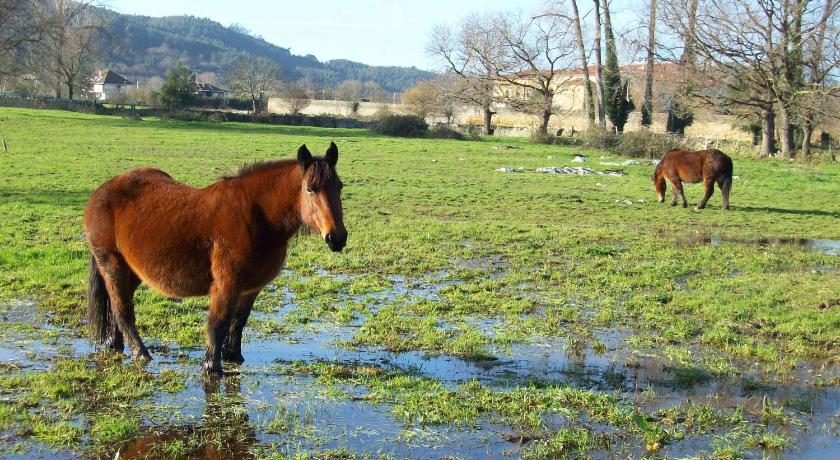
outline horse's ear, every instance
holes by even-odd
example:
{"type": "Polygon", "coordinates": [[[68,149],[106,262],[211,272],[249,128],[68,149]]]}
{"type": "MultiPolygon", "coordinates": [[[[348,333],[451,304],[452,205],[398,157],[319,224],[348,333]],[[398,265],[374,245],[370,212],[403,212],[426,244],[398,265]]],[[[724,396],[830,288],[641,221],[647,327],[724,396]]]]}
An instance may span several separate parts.
{"type": "Polygon", "coordinates": [[[325,158],[332,167],[336,166],[338,158],[338,149],[335,143],[331,141],[331,143],[325,154],[325,158]]]}
{"type": "Polygon", "coordinates": [[[299,148],[297,158],[299,163],[302,169],[306,170],[313,162],[313,158],[311,154],[307,148],[305,144],[304,144],[299,148]]]}

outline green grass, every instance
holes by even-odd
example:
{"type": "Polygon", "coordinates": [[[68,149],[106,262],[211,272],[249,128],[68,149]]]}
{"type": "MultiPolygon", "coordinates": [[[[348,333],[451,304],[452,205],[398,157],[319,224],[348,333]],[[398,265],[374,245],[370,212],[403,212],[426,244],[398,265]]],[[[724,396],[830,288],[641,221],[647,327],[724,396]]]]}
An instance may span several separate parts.
{"type": "MultiPolygon", "coordinates": [[[[530,144],[522,139],[486,139],[476,142],[387,138],[363,130],[124,119],[55,111],[0,109],[0,135],[11,149],[0,158],[0,311],[11,299],[34,299],[52,324],[82,335],[87,252],[82,235],[82,210],[91,191],[116,173],[142,166],[157,166],[190,185],[203,186],[249,162],[289,157],[305,142],[313,152],[323,152],[331,140],[339,145],[348,245],[342,254],[331,254],[320,240],[303,232],[291,245],[286,272],[273,283],[292,292],[296,306],[284,319],[258,319],[246,331],[246,337],[277,338],[321,324],[361,324],[340,346],[387,349],[486,360],[516,344],[536,339],[561,339],[569,356],[612,353],[653,355],[669,361],[673,388],[686,389],[713,379],[734,380],[744,368],[789,373],[797,363],[818,359],[836,363],[840,354],[840,273],[837,256],[809,252],[795,246],[763,247],[740,242],[762,237],[840,239],[840,164],[781,161],[736,156],[731,211],[721,211],[718,191],[703,212],[657,204],[650,182],[651,165],[620,167],[628,176],[562,176],[494,171],[501,167],[565,166],[582,148],[530,144]],[[599,333],[617,330],[629,333],[617,350],[607,348],[599,333]],[[398,275],[410,289],[395,293],[393,277],[398,275]],[[723,236],[718,246],[701,243],[707,235],[723,236]]],[[[540,429],[547,412],[581,411],[619,427],[646,446],[669,442],[702,430],[684,420],[708,427],[735,423],[734,415],[705,412],[695,407],[673,409],[680,414],[645,414],[645,423],[634,423],[635,410],[621,397],[565,387],[522,387],[500,393],[476,384],[452,389],[434,380],[382,374],[361,382],[355,373],[342,377],[370,389],[370,401],[391,406],[395,417],[408,424],[480,425],[487,417],[526,430],[540,429]]],[[[14,410],[0,404],[0,428],[33,423],[33,437],[55,446],[123,442],[142,428],[136,405],[161,391],[180,392],[186,378],[178,372],[151,377],[132,367],[109,364],[104,373],[93,373],[83,361],[52,362],[48,373],[13,370],[0,379],[0,391],[15,398],[14,410]]],[[[143,337],[171,347],[202,347],[207,298],[172,301],[143,287],[136,295],[138,326],[143,337]]],[[[543,433],[522,455],[538,458],[581,454],[614,441],[573,426],[555,433],[543,433]]],[[[787,447],[788,438],[750,426],[741,437],[719,438],[714,445],[721,457],[742,455],[745,449],[787,447]]],[[[791,415],[782,402],[767,402],[754,423],[785,424],[791,415]]],[[[592,169],[618,169],[600,163],[624,160],[601,152],[583,150],[592,169]]],[[[283,307],[281,299],[265,295],[259,299],[255,310],[269,315],[283,307]]],[[[47,335],[54,332],[14,324],[1,334],[47,335]]],[[[278,412],[274,429],[301,424],[293,415],[278,412]]],[[[700,200],[701,186],[686,187],[690,204],[700,200]]],[[[165,447],[175,453],[187,448],[173,440],[165,447]]],[[[798,410],[808,402],[793,401],[787,405],[798,410]]]]}

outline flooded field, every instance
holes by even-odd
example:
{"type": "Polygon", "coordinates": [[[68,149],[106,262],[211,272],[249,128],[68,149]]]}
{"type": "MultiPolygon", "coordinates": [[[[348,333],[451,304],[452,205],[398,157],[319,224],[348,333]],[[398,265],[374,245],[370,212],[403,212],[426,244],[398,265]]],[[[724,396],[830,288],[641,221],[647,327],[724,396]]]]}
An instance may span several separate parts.
{"type": "MultiPolygon", "coordinates": [[[[243,350],[246,361],[242,366],[227,366],[224,378],[203,376],[199,371],[203,349],[170,347],[151,340],[150,349],[156,359],[137,372],[177,375],[179,382],[172,391],[157,392],[138,401],[139,432],[117,444],[98,446],[90,453],[99,457],[259,458],[307,453],[332,458],[363,456],[398,458],[516,458],[540,453],[531,447],[551,443],[552,433],[575,429],[575,437],[594,437],[587,451],[562,448],[554,454],[615,458],[654,454],[669,458],[689,455],[760,433],[762,426],[772,426],[787,447],[797,445],[797,458],[832,458],[840,456],[836,425],[840,407],[840,368],[828,361],[803,362],[783,373],[765,372],[739,361],[729,376],[718,376],[633,346],[633,331],[600,331],[583,343],[570,344],[571,339],[533,337],[525,342],[488,346],[479,357],[462,358],[428,351],[390,351],[386,348],[354,345],[354,339],[365,325],[364,317],[390,302],[437,300],[440,289],[461,284],[440,272],[414,281],[398,275],[385,277],[389,284],[364,295],[340,292],[341,302],[359,302],[365,305],[341,326],[313,320],[272,339],[250,333],[243,350]],[[593,407],[523,407],[503,416],[503,406],[474,407],[465,414],[447,415],[451,398],[468,400],[476,387],[489,394],[509,396],[525,389],[536,399],[558,389],[606,396],[624,416],[602,420],[589,413],[593,407]],[[411,382],[408,389],[382,390],[399,378],[411,382]],[[420,398],[421,408],[405,409],[406,398],[420,398]],[[661,433],[646,433],[648,422],[658,422],[661,433]],[[424,417],[441,409],[440,419],[424,417]],[[425,388],[415,395],[414,384],[425,388]]],[[[92,362],[94,366],[135,366],[128,361],[120,365],[113,357],[94,352],[87,339],[75,337],[74,332],[53,326],[33,301],[17,300],[4,304],[3,321],[20,329],[6,336],[0,351],[0,367],[9,370],[43,373],[64,361],[92,362]]],[[[282,324],[301,323],[292,317],[301,311],[293,291],[276,283],[262,296],[253,322],[282,324]]],[[[46,448],[32,432],[5,433],[6,440],[19,440],[21,453],[7,452],[9,458],[75,458],[76,449],[46,448]]],[[[486,272],[488,279],[505,277],[500,257],[464,260],[457,265],[486,272]]],[[[475,324],[484,334],[495,337],[505,324],[486,317],[475,324]]],[[[351,284],[355,277],[318,270],[312,276],[351,284]]],[[[746,439],[756,448],[777,438],[746,439]]],[[[437,326],[445,331],[452,327],[439,320],[437,326]]],[[[93,422],[85,417],[76,421],[82,426],[93,422]]],[[[770,457],[787,457],[783,449],[770,457]]],[[[282,278],[297,277],[288,271],[282,278]]]]}

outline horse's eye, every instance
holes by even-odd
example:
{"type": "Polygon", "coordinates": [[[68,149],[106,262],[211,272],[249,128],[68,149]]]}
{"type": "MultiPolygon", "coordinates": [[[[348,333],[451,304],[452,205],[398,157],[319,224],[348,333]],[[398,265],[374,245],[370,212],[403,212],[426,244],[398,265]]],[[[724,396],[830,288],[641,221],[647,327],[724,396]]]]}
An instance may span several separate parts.
{"type": "Polygon", "coordinates": [[[307,186],[306,190],[309,195],[313,195],[315,193],[315,189],[313,187],[307,186]]]}

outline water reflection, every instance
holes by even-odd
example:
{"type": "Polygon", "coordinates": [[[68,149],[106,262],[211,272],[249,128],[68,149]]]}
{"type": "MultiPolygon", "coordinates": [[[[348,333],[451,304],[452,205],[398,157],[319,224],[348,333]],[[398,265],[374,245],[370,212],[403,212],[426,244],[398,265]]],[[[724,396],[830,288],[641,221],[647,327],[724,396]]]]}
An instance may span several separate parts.
{"type": "Polygon", "coordinates": [[[709,235],[700,235],[689,239],[689,243],[694,244],[707,244],[713,246],[717,246],[724,242],[731,243],[751,245],[759,247],[783,247],[788,246],[797,247],[803,250],[829,255],[840,255],[840,240],[800,238],[795,238],[763,237],[747,239],[728,238],[715,234],[709,235]]]}
{"type": "Polygon", "coordinates": [[[205,405],[201,423],[178,426],[155,427],[149,428],[146,435],[134,440],[118,452],[118,458],[125,459],[158,458],[214,459],[247,459],[254,458],[253,446],[257,444],[256,429],[250,420],[241,391],[241,379],[239,375],[233,374],[224,378],[214,377],[206,377],[203,381],[205,405]]]}

